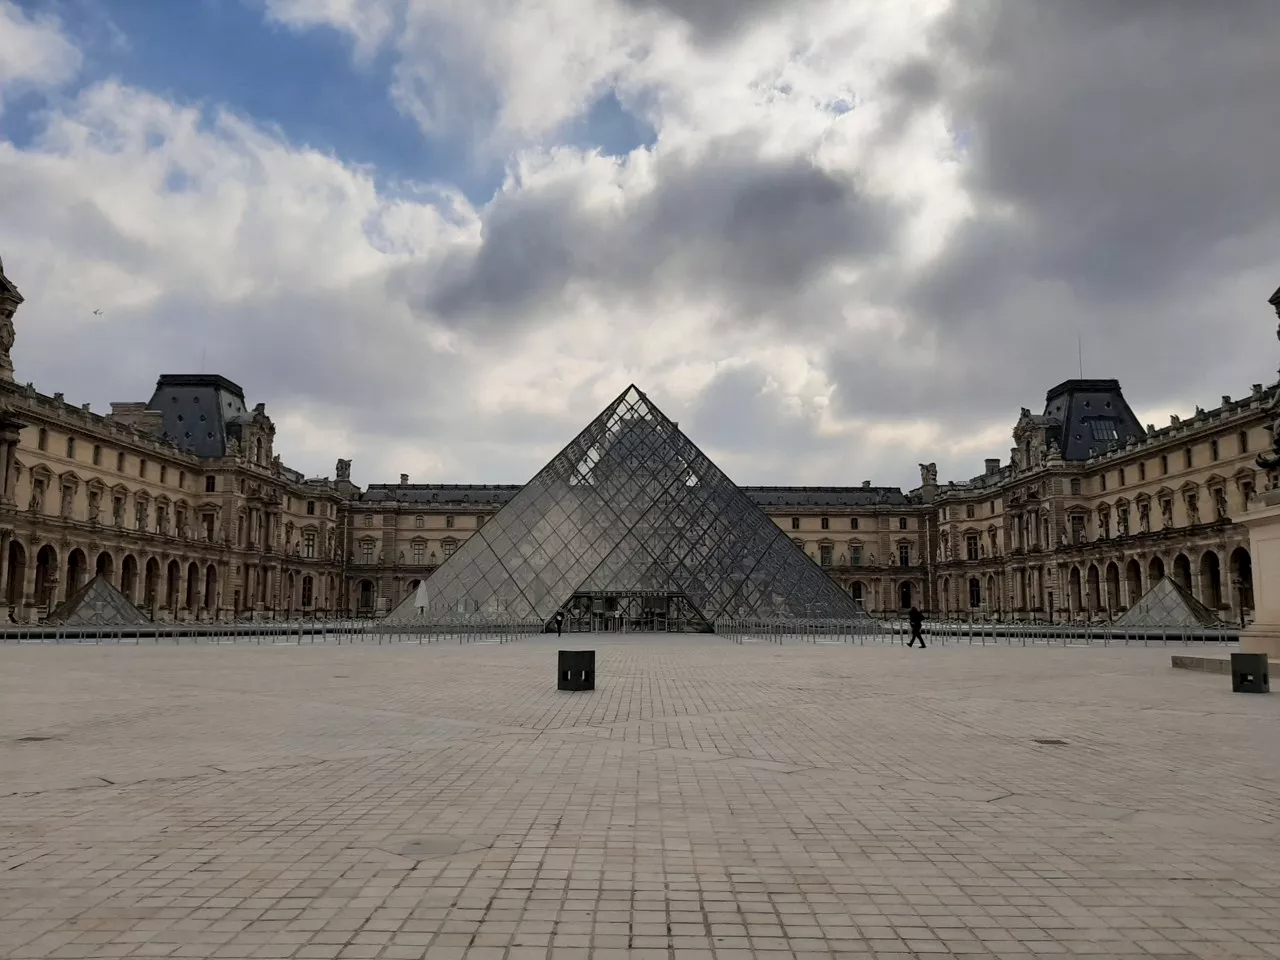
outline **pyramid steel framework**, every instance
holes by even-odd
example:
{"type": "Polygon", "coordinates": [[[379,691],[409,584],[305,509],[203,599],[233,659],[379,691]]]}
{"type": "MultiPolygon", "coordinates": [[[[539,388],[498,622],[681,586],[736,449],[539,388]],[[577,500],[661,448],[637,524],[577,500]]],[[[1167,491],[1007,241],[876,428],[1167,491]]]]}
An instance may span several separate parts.
{"type": "Polygon", "coordinates": [[[866,613],[633,384],[599,415],[496,514],[458,548],[426,582],[427,606],[420,608],[421,596],[410,594],[387,618],[399,622],[445,619],[549,618],[572,603],[607,597],[658,598],[655,602],[677,604],[693,629],[707,629],[719,618],[770,620],[814,619],[867,620],[866,613]]]}
{"type": "Polygon", "coordinates": [[[1187,589],[1170,577],[1164,576],[1158,581],[1123,614],[1113,622],[1113,626],[1136,627],[1220,627],[1224,625],[1215,613],[1195,598],[1187,589]]]}
{"type": "Polygon", "coordinates": [[[152,623],[151,619],[134,605],[102,575],[98,574],[50,613],[46,621],[52,624],[90,626],[123,626],[144,625],[152,623]]]}

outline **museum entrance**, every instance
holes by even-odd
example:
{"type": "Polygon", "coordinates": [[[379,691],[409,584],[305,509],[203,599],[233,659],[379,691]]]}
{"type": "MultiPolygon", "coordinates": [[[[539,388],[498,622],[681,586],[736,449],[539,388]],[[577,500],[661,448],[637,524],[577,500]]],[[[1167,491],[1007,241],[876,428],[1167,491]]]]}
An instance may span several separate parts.
{"type": "Polygon", "coordinates": [[[603,592],[577,592],[564,606],[566,617],[564,628],[566,632],[609,632],[628,633],[651,632],[712,632],[711,626],[683,594],[657,591],[603,592]]]}

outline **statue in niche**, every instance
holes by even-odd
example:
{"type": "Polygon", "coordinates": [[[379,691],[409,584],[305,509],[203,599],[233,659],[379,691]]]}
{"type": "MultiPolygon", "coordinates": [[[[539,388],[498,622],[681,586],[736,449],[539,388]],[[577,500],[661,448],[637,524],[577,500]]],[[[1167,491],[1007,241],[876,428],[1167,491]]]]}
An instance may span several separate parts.
{"type": "Polygon", "coordinates": [[[921,484],[927,486],[932,485],[937,486],[937,468],[936,463],[923,464],[919,464],[921,479],[921,484]]]}
{"type": "Polygon", "coordinates": [[[72,516],[74,505],[74,488],[65,485],[62,489],[61,508],[61,516],[68,519],[72,516]]]}
{"type": "Polygon", "coordinates": [[[33,481],[30,508],[33,512],[39,513],[43,512],[44,506],[44,492],[45,494],[44,481],[38,478],[33,481]]]}
{"type": "Polygon", "coordinates": [[[99,521],[100,507],[100,495],[98,491],[90,491],[88,495],[88,521],[95,524],[99,521]]]}
{"type": "Polygon", "coordinates": [[[240,442],[237,438],[231,437],[233,438],[228,438],[226,446],[228,456],[239,457],[241,453],[241,447],[240,442]]]}
{"type": "Polygon", "coordinates": [[[1150,515],[1149,504],[1144,502],[1138,505],[1139,515],[1139,522],[1140,532],[1145,533],[1150,533],[1150,515]]]}
{"type": "Polygon", "coordinates": [[[1117,510],[1117,531],[1119,536],[1127,536],[1129,533],[1129,512],[1127,508],[1122,508],[1117,510]]]}
{"type": "Polygon", "coordinates": [[[1020,449],[1016,446],[1010,449],[1010,462],[1015,471],[1022,469],[1024,465],[1022,461],[1022,455],[1020,449]]]}
{"type": "Polygon", "coordinates": [[[113,521],[116,526],[122,526],[124,522],[125,507],[124,500],[117,496],[113,501],[113,521]]]}
{"type": "Polygon", "coordinates": [[[1056,440],[1057,439],[1049,441],[1048,452],[1048,460],[1061,460],[1061,450],[1056,440]]]}
{"type": "Polygon", "coordinates": [[[1173,507],[1172,500],[1168,499],[1164,499],[1160,503],[1162,522],[1162,529],[1170,529],[1173,525],[1173,507]]]}
{"type": "Polygon", "coordinates": [[[1201,523],[1200,518],[1198,500],[1195,494],[1190,494],[1186,499],[1189,522],[1192,526],[1201,523]]]}
{"type": "Polygon", "coordinates": [[[335,476],[337,480],[344,481],[350,481],[351,459],[338,459],[335,468],[335,476]]]}
{"type": "Polygon", "coordinates": [[[1213,493],[1217,514],[1217,519],[1228,519],[1229,507],[1226,494],[1224,488],[1216,488],[1213,493]]]}

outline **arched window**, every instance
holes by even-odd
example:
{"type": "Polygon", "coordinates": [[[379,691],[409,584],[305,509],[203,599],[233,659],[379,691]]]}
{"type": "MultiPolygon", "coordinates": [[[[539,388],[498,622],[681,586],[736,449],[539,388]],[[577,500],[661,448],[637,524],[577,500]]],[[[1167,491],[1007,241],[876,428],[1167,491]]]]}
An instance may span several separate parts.
{"type": "Polygon", "coordinates": [[[981,588],[980,581],[976,578],[970,578],[969,583],[969,604],[971,608],[977,608],[981,606],[981,588]]]}

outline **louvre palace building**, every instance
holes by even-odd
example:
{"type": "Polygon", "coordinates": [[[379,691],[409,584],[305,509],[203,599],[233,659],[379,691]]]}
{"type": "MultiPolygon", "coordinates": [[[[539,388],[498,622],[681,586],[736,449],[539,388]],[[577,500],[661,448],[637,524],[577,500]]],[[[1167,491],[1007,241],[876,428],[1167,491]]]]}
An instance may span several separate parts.
{"type": "MultiPolygon", "coordinates": [[[[148,400],[116,403],[104,414],[17,382],[10,357],[21,294],[0,266],[0,585],[1,621],[36,622],[98,573],[157,621],[380,615],[400,605],[524,488],[517,485],[412,483],[409,477],[361,488],[350,481],[351,461],[338,459],[333,477],[309,478],[280,462],[273,424],[262,403],[250,406],[238,384],[220,375],[162,374],[148,400]]],[[[737,487],[808,559],[806,563],[872,616],[894,616],[914,604],[933,617],[1030,620],[1107,619],[1125,610],[1157,580],[1170,576],[1225,620],[1239,622],[1253,609],[1248,531],[1236,521],[1271,479],[1256,465],[1256,455],[1271,448],[1276,386],[1251,385],[1238,396],[1160,426],[1139,424],[1116,381],[1080,379],[1049,388],[1039,413],[1025,407],[1015,419],[1009,459],[991,458],[977,477],[939,483],[933,464],[921,464],[920,484],[910,491],[863,482],[847,487],[737,487]]]]}

